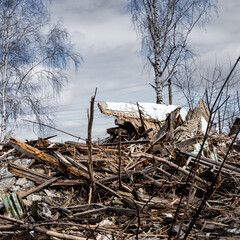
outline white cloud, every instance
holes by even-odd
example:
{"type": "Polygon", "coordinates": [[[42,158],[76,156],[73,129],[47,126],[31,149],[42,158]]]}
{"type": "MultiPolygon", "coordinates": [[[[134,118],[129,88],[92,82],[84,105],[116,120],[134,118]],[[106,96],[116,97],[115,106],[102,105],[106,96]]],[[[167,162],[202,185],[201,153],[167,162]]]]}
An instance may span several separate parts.
{"type": "MultiPolygon", "coordinates": [[[[85,136],[87,127],[86,110],[89,106],[90,97],[92,96],[96,87],[98,87],[97,99],[102,101],[151,102],[155,101],[154,90],[147,84],[154,81],[152,74],[142,74],[143,62],[137,51],[140,46],[131,22],[131,17],[126,11],[125,6],[128,0],[83,0],[79,1],[75,0],[53,0],[51,8],[53,20],[62,19],[63,24],[68,31],[73,42],[78,50],[83,56],[85,61],[80,68],[79,72],[75,73],[73,69],[69,70],[70,82],[63,92],[58,106],[57,127],[61,128],[66,131],[82,134],[85,136]]],[[[239,13],[240,5],[240,0],[219,0],[220,9],[219,13],[219,17],[213,16],[211,22],[206,26],[206,30],[194,30],[191,36],[191,43],[198,52],[207,66],[214,66],[216,57],[221,62],[226,63],[229,55],[233,62],[239,54],[240,46],[240,34],[239,27],[240,17],[239,13]]],[[[94,137],[105,135],[105,129],[113,125],[111,116],[107,118],[96,111],[96,117],[94,121],[94,137]]],[[[167,96],[165,88],[164,94],[167,103],[167,96]]],[[[175,99],[182,99],[177,96],[174,96],[175,99]]],[[[67,136],[62,138],[67,140],[67,136]]]]}

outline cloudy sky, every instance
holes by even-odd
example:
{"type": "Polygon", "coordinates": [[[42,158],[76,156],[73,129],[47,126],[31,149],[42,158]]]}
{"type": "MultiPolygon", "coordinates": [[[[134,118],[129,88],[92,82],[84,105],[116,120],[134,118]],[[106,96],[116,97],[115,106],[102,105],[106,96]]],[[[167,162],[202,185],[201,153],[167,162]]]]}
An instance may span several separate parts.
{"type": "MultiPolygon", "coordinates": [[[[56,127],[82,137],[86,137],[87,129],[87,123],[86,110],[89,106],[90,98],[98,86],[97,101],[136,102],[155,102],[155,97],[154,92],[148,83],[153,81],[153,75],[143,68],[145,63],[138,52],[140,48],[139,40],[131,22],[131,17],[125,7],[128,0],[53,0],[51,8],[52,17],[53,21],[60,21],[68,31],[72,42],[75,46],[76,50],[83,56],[84,61],[77,72],[73,68],[68,70],[69,78],[69,85],[64,89],[57,106],[56,127]]],[[[208,66],[213,66],[216,59],[219,63],[228,64],[229,58],[234,62],[237,58],[240,51],[240,17],[239,13],[240,5],[240,0],[219,0],[219,10],[218,17],[213,15],[210,23],[206,24],[206,29],[202,30],[196,29],[191,36],[190,42],[201,58],[201,61],[208,66]]],[[[96,107],[93,131],[95,138],[105,136],[106,127],[114,126],[113,117],[103,116],[96,107]]],[[[172,100],[176,104],[184,104],[180,95],[172,100]]],[[[58,140],[68,140],[72,138],[58,133],[58,140]]],[[[165,91],[164,96],[166,103],[168,102],[167,94],[165,91]]]]}

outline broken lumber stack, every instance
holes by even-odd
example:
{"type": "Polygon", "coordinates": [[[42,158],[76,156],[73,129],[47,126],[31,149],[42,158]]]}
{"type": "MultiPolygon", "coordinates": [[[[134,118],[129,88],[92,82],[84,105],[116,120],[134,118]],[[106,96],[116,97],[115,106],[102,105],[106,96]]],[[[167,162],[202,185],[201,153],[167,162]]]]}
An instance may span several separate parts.
{"type": "Polygon", "coordinates": [[[202,239],[237,238],[240,231],[239,215],[240,147],[239,141],[232,145],[233,135],[219,135],[211,130],[207,139],[203,142],[208,114],[205,104],[200,101],[200,106],[183,117],[182,109],[177,107],[166,113],[164,121],[152,122],[147,117],[140,102],[135,109],[137,116],[128,117],[121,115],[116,109],[118,129],[107,130],[113,137],[100,143],[92,142],[92,155],[93,179],[90,179],[88,167],[88,144],[70,141],[63,143],[55,143],[50,141],[51,137],[23,142],[15,138],[11,138],[3,147],[0,153],[0,236],[5,239],[162,239],[175,239],[184,235],[201,202],[206,198],[206,203],[190,233],[190,239],[202,239]],[[208,198],[205,197],[215,180],[216,182],[208,198]],[[193,170],[197,166],[196,175],[191,175],[193,170]],[[222,164],[227,154],[226,162],[222,164]]]}

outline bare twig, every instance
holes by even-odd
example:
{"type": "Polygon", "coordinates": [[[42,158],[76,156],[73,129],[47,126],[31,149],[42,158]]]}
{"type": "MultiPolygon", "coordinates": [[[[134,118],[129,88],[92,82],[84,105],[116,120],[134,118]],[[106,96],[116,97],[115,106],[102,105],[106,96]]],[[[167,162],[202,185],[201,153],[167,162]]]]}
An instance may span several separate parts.
{"type": "Polygon", "coordinates": [[[61,132],[68,135],[73,137],[79,139],[86,141],[86,139],[80,137],[67,132],[56,128],[43,123],[35,122],[36,121],[32,121],[25,119],[21,119],[24,121],[29,122],[31,123],[40,125],[46,127],[53,129],[59,132],[61,132]]]}
{"type": "Polygon", "coordinates": [[[119,131],[119,143],[118,147],[119,153],[119,158],[118,173],[119,188],[120,190],[122,187],[122,182],[121,175],[122,177],[121,172],[121,164],[122,160],[121,151],[121,134],[119,131]]]}

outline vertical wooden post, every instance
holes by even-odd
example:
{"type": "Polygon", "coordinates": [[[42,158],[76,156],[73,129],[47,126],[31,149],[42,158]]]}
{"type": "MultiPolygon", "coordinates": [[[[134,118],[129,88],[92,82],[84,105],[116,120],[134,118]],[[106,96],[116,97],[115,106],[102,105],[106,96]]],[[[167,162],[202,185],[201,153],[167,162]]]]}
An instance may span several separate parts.
{"type": "Polygon", "coordinates": [[[172,105],[172,92],[171,79],[169,79],[168,81],[168,85],[169,99],[169,105],[172,105]]]}
{"type": "Polygon", "coordinates": [[[238,90],[237,93],[237,98],[238,108],[240,112],[240,100],[238,90]]]}
{"type": "Polygon", "coordinates": [[[219,134],[222,134],[221,121],[220,109],[219,111],[218,109],[218,124],[219,130],[219,134]]]}
{"type": "Polygon", "coordinates": [[[122,187],[122,183],[121,170],[121,160],[122,162],[121,155],[121,133],[120,131],[118,135],[119,139],[118,149],[119,151],[119,158],[118,173],[119,188],[119,189],[120,191],[122,187]]]}
{"type": "Polygon", "coordinates": [[[92,197],[92,192],[94,188],[94,182],[93,169],[92,152],[92,129],[94,114],[94,104],[97,91],[97,88],[96,88],[94,96],[91,97],[90,108],[90,114],[89,112],[89,108],[87,112],[88,114],[88,137],[87,141],[88,147],[88,170],[91,183],[90,186],[89,197],[88,202],[90,205],[92,197]]]}
{"type": "Polygon", "coordinates": [[[172,111],[168,116],[168,124],[169,132],[170,136],[169,137],[171,141],[173,137],[173,124],[172,115],[172,111]]]}
{"type": "Polygon", "coordinates": [[[141,123],[142,127],[141,125],[140,131],[140,134],[144,132],[145,132],[145,126],[142,115],[138,102],[137,101],[137,106],[138,110],[141,123]]]}

